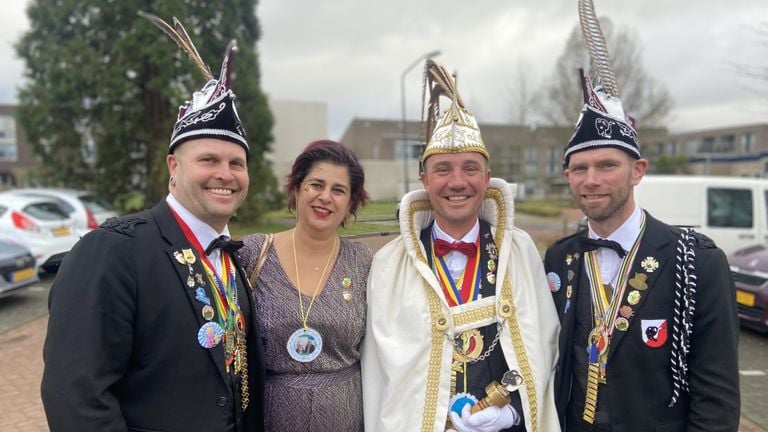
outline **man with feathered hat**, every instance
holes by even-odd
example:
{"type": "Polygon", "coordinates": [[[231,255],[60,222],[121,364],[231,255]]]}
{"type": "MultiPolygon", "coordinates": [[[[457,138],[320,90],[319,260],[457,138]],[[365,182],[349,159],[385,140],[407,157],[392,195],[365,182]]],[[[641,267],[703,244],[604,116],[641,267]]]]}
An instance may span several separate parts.
{"type": "Polygon", "coordinates": [[[229,240],[228,220],[245,198],[249,184],[247,165],[249,146],[235,107],[230,77],[231,62],[236,46],[230,41],[218,80],[212,77],[181,24],[175,20],[173,27],[154,16],[144,15],[171,36],[200,66],[209,82],[180,108],[168,148],[167,163],[170,173],[168,197],[149,210],[108,221],[84,237],[65,258],[51,289],[49,326],[44,348],[45,365],[42,384],[42,399],[51,431],[123,431],[127,430],[248,432],[263,430],[263,348],[251,315],[253,308],[247,277],[243,274],[235,251],[241,243],[229,240]]]}
{"type": "Polygon", "coordinates": [[[362,353],[363,394],[366,430],[375,432],[442,431],[554,431],[558,427],[553,397],[553,377],[556,360],[557,319],[548,294],[540,257],[530,237],[514,226],[513,188],[503,180],[490,177],[489,156],[476,122],[459,97],[453,78],[441,67],[428,60],[425,72],[429,99],[427,146],[423,154],[421,180],[425,189],[405,194],[399,205],[400,236],[375,254],[368,282],[367,330],[362,353]],[[450,107],[438,116],[441,96],[450,100],[450,107]]]}
{"type": "Polygon", "coordinates": [[[633,190],[645,173],[649,162],[641,157],[634,122],[624,113],[602,34],[591,0],[579,0],[580,23],[601,84],[593,88],[587,75],[581,71],[581,81],[585,104],[564,155],[564,172],[577,205],[588,218],[588,229],[561,240],[547,250],[545,261],[548,279],[562,327],[559,345],[560,358],[556,382],[557,407],[564,431],[614,431],[631,432],[665,431],[736,432],[739,419],[739,396],[737,350],[738,325],[733,284],[725,256],[710,239],[687,228],[672,227],[655,219],[634,202],[633,190]]]}

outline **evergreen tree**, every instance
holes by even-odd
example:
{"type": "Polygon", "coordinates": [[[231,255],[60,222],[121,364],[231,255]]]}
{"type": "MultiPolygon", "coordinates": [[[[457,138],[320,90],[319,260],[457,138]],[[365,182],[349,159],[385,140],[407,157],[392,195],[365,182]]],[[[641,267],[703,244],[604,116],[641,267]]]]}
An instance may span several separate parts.
{"type": "Polygon", "coordinates": [[[241,218],[254,219],[274,200],[276,185],[269,164],[263,157],[271,140],[272,117],[260,87],[260,71],[255,50],[260,31],[255,13],[256,0],[225,0],[213,3],[193,0],[125,0],[110,2],[99,0],[32,0],[27,11],[31,26],[15,47],[25,63],[26,82],[20,90],[18,116],[29,143],[44,163],[38,177],[43,184],[93,189],[126,210],[128,197],[139,195],[147,208],[167,193],[166,154],[178,107],[205,83],[205,78],[188,57],[156,27],[136,14],[140,9],[169,21],[174,15],[183,23],[213,73],[218,75],[227,42],[236,38],[240,49],[234,60],[233,88],[238,98],[237,107],[246,131],[251,149],[249,171],[251,177],[249,198],[238,213],[241,218]]]}

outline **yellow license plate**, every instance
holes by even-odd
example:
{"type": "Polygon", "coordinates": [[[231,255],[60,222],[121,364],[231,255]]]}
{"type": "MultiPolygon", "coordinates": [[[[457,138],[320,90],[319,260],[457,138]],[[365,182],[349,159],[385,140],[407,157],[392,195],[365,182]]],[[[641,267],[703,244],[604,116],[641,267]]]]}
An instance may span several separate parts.
{"type": "Polygon", "coordinates": [[[35,271],[34,267],[30,267],[22,270],[14,271],[11,275],[11,281],[14,282],[24,281],[25,280],[30,279],[35,275],[34,270],[35,271]]]}
{"type": "Polygon", "coordinates": [[[70,234],[70,229],[67,227],[60,227],[54,229],[53,232],[55,236],[65,236],[70,234]]]}
{"type": "Polygon", "coordinates": [[[736,299],[737,303],[750,307],[753,307],[755,303],[755,294],[738,290],[736,292],[736,299]]]}

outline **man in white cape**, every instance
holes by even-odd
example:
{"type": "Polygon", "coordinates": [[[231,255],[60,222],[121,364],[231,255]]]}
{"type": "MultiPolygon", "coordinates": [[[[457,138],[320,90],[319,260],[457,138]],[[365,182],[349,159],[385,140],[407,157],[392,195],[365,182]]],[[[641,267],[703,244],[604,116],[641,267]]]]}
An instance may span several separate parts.
{"type": "MultiPolygon", "coordinates": [[[[368,432],[446,431],[477,432],[515,431],[548,432],[560,430],[554,403],[553,384],[559,326],[539,253],[529,235],[514,226],[514,189],[502,179],[491,179],[487,152],[474,117],[463,106],[452,77],[440,66],[428,61],[426,70],[432,116],[437,114],[440,95],[451,98],[451,105],[438,119],[421,160],[425,166],[420,177],[425,189],[408,193],[401,200],[399,210],[400,236],[381,249],[374,258],[368,282],[367,332],[363,342],[362,363],[365,427],[368,432]],[[487,389],[497,397],[486,399],[487,389]]],[[[428,131],[434,122],[427,118],[428,131]]]]}

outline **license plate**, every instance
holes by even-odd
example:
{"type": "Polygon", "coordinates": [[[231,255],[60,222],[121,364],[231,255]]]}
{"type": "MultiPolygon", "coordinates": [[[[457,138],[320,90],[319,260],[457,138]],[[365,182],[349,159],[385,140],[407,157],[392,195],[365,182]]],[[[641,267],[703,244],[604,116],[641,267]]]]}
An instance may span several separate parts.
{"type": "Polygon", "coordinates": [[[65,236],[70,234],[70,230],[69,227],[58,227],[60,228],[55,228],[53,231],[54,236],[65,236]]]}
{"type": "Polygon", "coordinates": [[[34,276],[34,267],[28,268],[12,272],[11,275],[11,282],[18,282],[30,279],[34,276]]]}
{"type": "Polygon", "coordinates": [[[736,299],[737,303],[750,307],[753,307],[755,303],[755,294],[738,290],[736,292],[736,299]]]}

